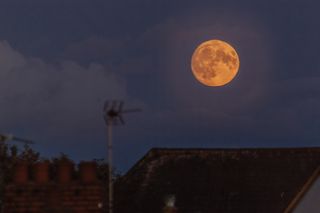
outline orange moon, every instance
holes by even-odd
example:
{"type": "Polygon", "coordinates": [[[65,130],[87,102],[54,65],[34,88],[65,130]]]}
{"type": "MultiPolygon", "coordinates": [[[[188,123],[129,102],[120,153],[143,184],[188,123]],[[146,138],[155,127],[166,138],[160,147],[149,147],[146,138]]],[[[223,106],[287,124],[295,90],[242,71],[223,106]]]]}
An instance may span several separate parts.
{"type": "Polygon", "coordinates": [[[211,40],[204,42],[197,47],[192,56],[191,65],[192,71],[195,78],[203,84],[209,86],[222,86],[232,81],[237,74],[239,69],[240,63],[239,57],[237,53],[233,47],[227,43],[223,41],[219,40],[211,40]]]}

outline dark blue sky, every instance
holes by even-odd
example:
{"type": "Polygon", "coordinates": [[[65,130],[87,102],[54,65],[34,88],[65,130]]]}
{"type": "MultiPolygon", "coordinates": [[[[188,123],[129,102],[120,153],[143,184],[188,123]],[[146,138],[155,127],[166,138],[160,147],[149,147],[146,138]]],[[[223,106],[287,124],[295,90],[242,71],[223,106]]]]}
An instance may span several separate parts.
{"type": "Polygon", "coordinates": [[[115,156],[115,165],[123,171],[130,167],[152,147],[237,147],[320,146],[320,111],[320,57],[318,52],[320,47],[320,15],[318,11],[320,4],[316,0],[222,1],[201,1],[93,0],[44,0],[0,0],[0,130],[35,140],[34,148],[44,156],[56,156],[62,151],[77,161],[106,157],[106,136],[102,113],[103,102],[107,99],[120,99],[126,101],[126,107],[143,107],[143,112],[126,116],[127,125],[114,128],[115,156]],[[202,42],[210,39],[219,39],[227,41],[237,49],[241,61],[238,75],[228,86],[216,88],[203,86],[193,78],[190,67],[190,60],[194,49],[202,42]]]}

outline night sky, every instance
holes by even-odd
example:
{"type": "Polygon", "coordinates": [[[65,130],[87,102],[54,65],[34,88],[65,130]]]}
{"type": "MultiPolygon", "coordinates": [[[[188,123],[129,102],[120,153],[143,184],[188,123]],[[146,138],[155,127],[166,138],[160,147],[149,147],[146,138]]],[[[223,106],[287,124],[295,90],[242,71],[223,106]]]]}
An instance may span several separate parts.
{"type": "Polygon", "coordinates": [[[115,165],[120,171],[126,171],[152,147],[197,148],[234,147],[296,147],[320,145],[320,59],[319,55],[320,43],[320,3],[315,0],[241,0],[225,1],[163,0],[159,1],[135,0],[0,0],[0,132],[11,133],[17,136],[34,140],[36,144],[32,147],[46,157],[58,156],[62,151],[77,161],[106,157],[106,133],[102,109],[104,100],[125,100],[125,108],[142,108],[143,112],[125,115],[126,125],[114,127],[115,165]],[[202,41],[217,39],[229,42],[238,52],[240,59],[240,71],[231,83],[223,87],[209,87],[201,85],[192,75],[190,64],[193,51],[202,41]]]}

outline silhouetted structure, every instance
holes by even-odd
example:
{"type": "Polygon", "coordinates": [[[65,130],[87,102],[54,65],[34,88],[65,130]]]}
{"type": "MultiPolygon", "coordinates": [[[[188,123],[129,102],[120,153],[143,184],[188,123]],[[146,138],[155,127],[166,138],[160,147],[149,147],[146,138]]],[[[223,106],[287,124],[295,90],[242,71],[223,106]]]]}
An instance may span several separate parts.
{"type": "Polygon", "coordinates": [[[106,101],[103,108],[104,115],[104,119],[107,126],[108,138],[108,166],[109,169],[108,174],[108,188],[109,192],[108,197],[108,204],[109,208],[108,211],[109,213],[113,213],[114,198],[113,181],[112,173],[113,165],[113,152],[112,131],[112,126],[120,124],[123,125],[125,124],[123,117],[124,112],[125,113],[139,112],[142,110],[138,109],[127,109],[125,110],[123,109],[124,103],[123,101],[115,101],[115,100],[111,102],[111,104],[107,101],[106,101]]]}
{"type": "Polygon", "coordinates": [[[8,213],[92,213],[101,213],[106,211],[104,206],[106,198],[104,191],[106,187],[96,178],[96,164],[93,162],[84,162],[79,165],[79,177],[75,179],[73,177],[73,169],[74,165],[68,164],[59,165],[55,174],[51,179],[49,174],[50,168],[49,162],[40,162],[31,166],[32,174],[29,173],[30,169],[27,162],[19,162],[16,167],[12,183],[6,186],[5,193],[4,207],[3,212],[8,213]],[[32,180],[29,176],[33,176],[32,180]]]}
{"type": "MultiPolygon", "coordinates": [[[[291,213],[295,206],[308,190],[310,186],[320,174],[320,148],[275,148],[273,149],[152,149],[131,169],[115,183],[115,213],[225,213],[291,213]]],[[[101,204],[106,203],[106,186],[96,179],[95,165],[91,163],[80,167],[80,179],[73,180],[70,171],[67,167],[58,168],[57,176],[54,180],[49,178],[47,165],[34,165],[33,181],[30,181],[26,166],[21,163],[16,167],[13,183],[6,187],[4,213],[22,212],[36,213],[45,212],[92,213],[107,212],[106,205],[101,208],[101,204]]]]}
{"type": "Polygon", "coordinates": [[[25,145],[30,144],[34,144],[34,142],[30,140],[26,139],[24,139],[14,136],[10,134],[0,134],[0,142],[10,141],[11,140],[24,143],[25,145]]]}
{"type": "Polygon", "coordinates": [[[163,211],[164,199],[168,194],[175,196],[177,212],[186,213],[212,213],[216,212],[223,213],[275,213],[290,212],[313,181],[319,174],[320,148],[290,148],[278,149],[273,149],[152,149],[126,174],[118,184],[116,198],[116,213],[138,212],[143,213],[159,213],[163,211]]]}

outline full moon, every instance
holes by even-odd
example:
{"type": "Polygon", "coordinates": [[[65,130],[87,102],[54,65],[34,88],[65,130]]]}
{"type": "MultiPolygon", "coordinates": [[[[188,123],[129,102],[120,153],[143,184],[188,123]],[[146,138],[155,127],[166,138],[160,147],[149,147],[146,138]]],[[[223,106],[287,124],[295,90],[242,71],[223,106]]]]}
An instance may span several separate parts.
{"type": "Polygon", "coordinates": [[[192,56],[191,65],[192,71],[196,79],[205,85],[210,86],[222,86],[228,83],[233,80],[237,73],[240,65],[240,61],[237,53],[233,47],[227,43],[223,41],[219,40],[211,40],[204,42],[197,47],[192,56]]]}

